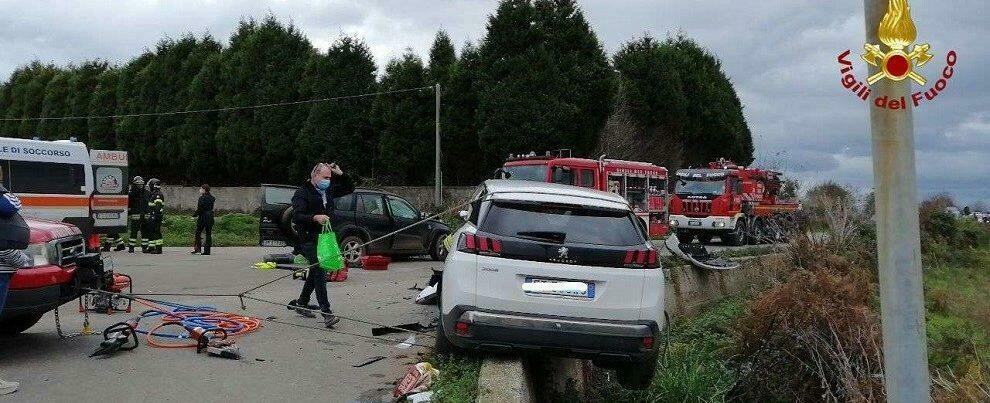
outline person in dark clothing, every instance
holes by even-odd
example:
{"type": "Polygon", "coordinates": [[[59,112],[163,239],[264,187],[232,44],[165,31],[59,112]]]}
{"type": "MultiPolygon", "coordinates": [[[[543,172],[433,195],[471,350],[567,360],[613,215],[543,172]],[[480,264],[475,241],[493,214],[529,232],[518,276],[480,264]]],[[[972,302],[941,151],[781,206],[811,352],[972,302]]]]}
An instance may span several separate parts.
{"type": "Polygon", "coordinates": [[[195,234],[194,250],[190,253],[195,254],[202,252],[202,255],[210,255],[212,243],[212,227],[214,223],[214,211],[215,198],[210,192],[210,188],[208,184],[203,184],[200,189],[200,196],[198,200],[196,211],[192,215],[197,218],[195,234]],[[202,236],[205,231],[205,245],[202,241],[202,236]]]}
{"type": "MultiPolygon", "coordinates": [[[[295,253],[303,255],[312,265],[318,262],[316,247],[318,237],[324,225],[329,223],[334,213],[334,199],[351,193],[355,190],[351,179],[335,164],[319,163],[313,168],[310,179],[297,190],[292,198],[293,215],[292,220],[298,235],[295,253]]],[[[311,267],[299,298],[290,302],[290,307],[308,308],[310,296],[315,290],[317,300],[327,327],[331,327],[340,320],[332,312],[326,288],[326,273],[318,267],[311,267]]],[[[310,312],[302,309],[295,309],[300,315],[311,316],[310,312]]]]}
{"type": "Polygon", "coordinates": [[[148,246],[146,236],[148,235],[144,231],[145,225],[145,215],[147,200],[146,201],[145,182],[141,176],[135,176],[132,181],[128,194],[128,200],[130,235],[128,242],[128,252],[133,253],[136,246],[140,245],[142,251],[146,251],[148,246]],[[139,233],[143,237],[139,237],[139,233]]]}
{"type": "Polygon", "coordinates": [[[148,239],[148,247],[145,253],[162,254],[163,239],[161,230],[164,218],[164,197],[161,191],[161,182],[157,179],[153,178],[148,180],[147,187],[146,204],[147,208],[145,216],[145,222],[146,226],[144,230],[148,239]]]}

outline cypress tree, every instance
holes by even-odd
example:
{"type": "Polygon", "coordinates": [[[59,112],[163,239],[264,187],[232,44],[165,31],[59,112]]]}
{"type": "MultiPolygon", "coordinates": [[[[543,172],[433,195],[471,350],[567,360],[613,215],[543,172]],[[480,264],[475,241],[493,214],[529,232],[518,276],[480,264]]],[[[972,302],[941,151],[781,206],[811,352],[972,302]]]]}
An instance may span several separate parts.
{"type": "MultiPolygon", "coordinates": [[[[434,160],[434,98],[431,90],[418,91],[384,95],[377,99],[375,109],[375,123],[380,133],[380,141],[378,146],[375,170],[375,177],[388,184],[426,185],[433,182],[433,170],[429,168],[434,160]]],[[[388,91],[429,85],[425,68],[420,58],[408,51],[401,59],[390,61],[381,80],[381,91],[388,91]]]]}
{"type": "Polygon", "coordinates": [[[597,38],[573,0],[507,0],[502,2],[494,15],[489,18],[487,33],[479,49],[480,56],[478,117],[479,137],[486,152],[486,162],[489,167],[497,166],[509,152],[571,148],[580,155],[590,152],[597,143],[597,137],[608,115],[615,89],[608,61],[597,38]]]}
{"type": "MultiPolygon", "coordinates": [[[[366,176],[371,174],[372,158],[377,140],[376,132],[372,128],[371,119],[374,96],[322,102],[313,105],[296,141],[297,155],[293,178],[306,178],[315,162],[335,162],[352,174],[366,176]]],[[[377,88],[376,77],[376,67],[369,49],[360,39],[345,36],[338,39],[331,45],[326,54],[313,54],[306,70],[303,86],[306,98],[328,98],[374,92],[377,88]]]]}
{"type": "MultiPolygon", "coordinates": [[[[119,69],[114,68],[103,71],[97,78],[96,85],[91,96],[87,114],[91,116],[102,116],[113,115],[116,110],[116,95],[120,72],[119,69]]],[[[92,148],[99,149],[113,149],[117,148],[114,127],[114,120],[109,118],[92,118],[87,120],[87,145],[92,148]]]]}
{"type": "MultiPolygon", "coordinates": [[[[292,25],[284,26],[270,16],[259,23],[253,20],[243,21],[231,38],[229,48],[222,53],[220,85],[218,96],[218,107],[230,107],[296,101],[301,99],[301,78],[311,57],[315,52],[309,41],[292,25]]],[[[217,137],[219,156],[225,172],[229,174],[236,173],[239,180],[248,183],[283,181],[295,158],[295,140],[308,115],[309,105],[297,105],[235,111],[221,114],[217,137]]]]}

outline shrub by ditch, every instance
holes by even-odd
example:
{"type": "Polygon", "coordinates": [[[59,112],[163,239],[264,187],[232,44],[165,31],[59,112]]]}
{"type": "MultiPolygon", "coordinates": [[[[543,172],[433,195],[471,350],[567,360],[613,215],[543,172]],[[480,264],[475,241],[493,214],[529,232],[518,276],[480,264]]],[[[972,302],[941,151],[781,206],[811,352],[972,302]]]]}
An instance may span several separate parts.
{"type": "Polygon", "coordinates": [[[879,317],[871,308],[874,289],[865,270],[856,269],[845,272],[820,269],[797,272],[788,280],[753,300],[736,323],[734,361],[741,372],[734,394],[743,400],[758,401],[786,400],[799,401],[839,400],[844,401],[880,401],[883,395],[882,370],[879,317]]]}

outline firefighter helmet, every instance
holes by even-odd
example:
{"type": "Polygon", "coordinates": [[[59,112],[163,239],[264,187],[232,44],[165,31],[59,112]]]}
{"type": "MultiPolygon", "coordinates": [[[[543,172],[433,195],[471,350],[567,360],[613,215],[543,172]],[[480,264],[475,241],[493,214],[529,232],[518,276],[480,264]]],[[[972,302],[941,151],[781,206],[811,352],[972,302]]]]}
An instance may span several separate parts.
{"type": "Polygon", "coordinates": [[[150,190],[156,190],[160,189],[161,185],[161,183],[158,179],[154,178],[152,178],[148,180],[147,184],[147,188],[150,190]]]}
{"type": "Polygon", "coordinates": [[[144,186],[145,183],[143,178],[140,176],[136,176],[132,179],[132,183],[139,186],[144,186]]]}

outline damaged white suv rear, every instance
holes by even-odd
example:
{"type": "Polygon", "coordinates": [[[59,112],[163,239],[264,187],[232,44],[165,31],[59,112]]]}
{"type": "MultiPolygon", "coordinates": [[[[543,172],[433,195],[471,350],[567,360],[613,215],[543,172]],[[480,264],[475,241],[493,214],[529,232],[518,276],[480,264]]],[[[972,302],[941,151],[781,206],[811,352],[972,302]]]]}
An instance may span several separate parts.
{"type": "Polygon", "coordinates": [[[616,368],[620,383],[629,388],[645,388],[653,377],[659,348],[658,338],[664,325],[664,278],[657,255],[640,220],[621,196],[572,186],[509,180],[489,180],[480,186],[469,211],[463,214],[468,222],[453,235],[456,244],[447,257],[443,275],[440,306],[441,318],[437,340],[439,350],[467,349],[494,352],[500,351],[531,352],[592,359],[599,366],[616,368]]]}

